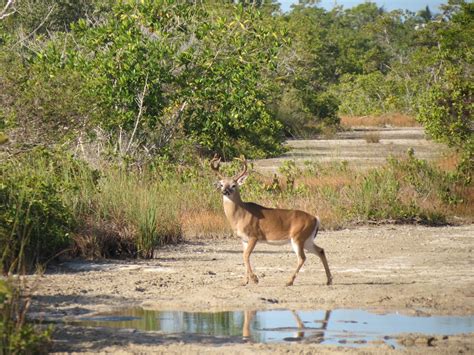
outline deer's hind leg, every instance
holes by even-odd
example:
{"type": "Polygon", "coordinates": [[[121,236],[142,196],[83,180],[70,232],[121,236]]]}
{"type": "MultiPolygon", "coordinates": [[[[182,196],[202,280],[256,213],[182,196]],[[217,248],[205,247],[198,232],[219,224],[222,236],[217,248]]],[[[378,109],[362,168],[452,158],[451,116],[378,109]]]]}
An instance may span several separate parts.
{"type": "Polygon", "coordinates": [[[287,283],[286,286],[292,286],[297,275],[301,268],[304,264],[306,257],[304,251],[303,244],[297,240],[296,240],[292,238],[291,243],[292,247],[296,254],[298,259],[298,262],[297,267],[294,273],[290,279],[287,283]]]}
{"type": "Polygon", "coordinates": [[[317,255],[321,260],[325,269],[326,274],[327,278],[327,285],[331,285],[332,283],[332,275],[331,275],[326,256],[323,248],[321,248],[316,245],[315,244],[313,239],[312,238],[305,241],[304,245],[304,249],[305,249],[309,252],[317,255]]]}

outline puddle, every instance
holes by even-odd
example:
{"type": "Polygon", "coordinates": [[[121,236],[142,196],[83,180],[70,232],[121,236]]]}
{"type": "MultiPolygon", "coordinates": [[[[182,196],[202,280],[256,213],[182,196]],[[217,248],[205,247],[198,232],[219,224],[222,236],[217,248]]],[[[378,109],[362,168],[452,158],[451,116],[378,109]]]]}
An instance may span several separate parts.
{"type": "Polygon", "coordinates": [[[396,314],[376,314],[361,310],[353,310],[341,309],[329,311],[299,311],[295,312],[287,310],[257,311],[206,312],[158,311],[133,308],[117,312],[77,318],[66,323],[75,325],[101,327],[128,328],[144,331],[159,331],[165,334],[198,335],[207,335],[232,339],[238,338],[242,340],[263,343],[299,341],[304,342],[360,347],[368,343],[381,341],[393,347],[398,347],[395,337],[402,334],[416,333],[429,336],[442,335],[453,335],[474,332],[474,316],[443,316],[419,317],[396,314]]]}

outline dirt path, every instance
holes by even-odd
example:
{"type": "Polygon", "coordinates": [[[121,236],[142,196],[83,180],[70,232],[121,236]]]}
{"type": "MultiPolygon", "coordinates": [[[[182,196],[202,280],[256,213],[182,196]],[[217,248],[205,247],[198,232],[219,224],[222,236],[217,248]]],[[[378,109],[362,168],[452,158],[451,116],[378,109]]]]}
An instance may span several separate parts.
{"type": "Polygon", "coordinates": [[[263,173],[269,174],[275,172],[284,160],[294,160],[298,165],[302,165],[306,161],[313,161],[321,163],[346,161],[350,167],[358,169],[366,169],[384,164],[389,156],[405,156],[409,148],[413,149],[417,158],[432,160],[437,158],[447,151],[446,147],[427,139],[422,127],[398,128],[358,127],[349,131],[337,133],[332,139],[305,140],[289,140],[286,144],[291,150],[279,158],[258,160],[254,162],[256,169],[263,173]],[[370,137],[378,139],[378,142],[371,143],[367,141],[370,137]]]}
{"type": "MultiPolygon", "coordinates": [[[[325,286],[325,275],[320,261],[313,255],[309,256],[293,287],[283,287],[295,267],[296,259],[289,246],[272,246],[258,244],[251,261],[260,280],[259,285],[239,286],[244,271],[239,240],[230,237],[226,239],[196,241],[164,248],[159,251],[156,259],[148,261],[67,262],[51,269],[41,278],[35,292],[33,315],[38,318],[55,319],[72,318],[132,306],[142,306],[148,309],[201,311],[287,309],[302,310],[362,309],[378,312],[399,312],[412,315],[474,315],[474,276],[473,269],[474,225],[436,228],[417,226],[385,225],[330,232],[321,232],[316,242],[326,250],[334,281],[333,286],[325,286]]],[[[134,331],[76,327],[70,326],[56,326],[54,351],[126,352],[207,353],[286,353],[324,353],[358,351],[350,348],[297,343],[273,344],[230,343],[217,339],[207,339],[191,337],[168,337],[161,334],[134,331]]],[[[441,353],[464,352],[469,353],[473,348],[472,335],[438,338],[430,350],[441,353]]],[[[427,350],[427,342],[414,339],[405,350],[422,354],[427,350]]],[[[387,344],[373,344],[363,350],[372,353],[386,353],[387,344]]]]}

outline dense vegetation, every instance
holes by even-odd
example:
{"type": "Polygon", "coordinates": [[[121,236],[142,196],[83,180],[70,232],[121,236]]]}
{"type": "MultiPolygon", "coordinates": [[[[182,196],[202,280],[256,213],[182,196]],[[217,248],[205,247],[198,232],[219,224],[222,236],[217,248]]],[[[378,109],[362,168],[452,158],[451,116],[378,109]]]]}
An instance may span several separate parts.
{"type": "MultiPolygon", "coordinates": [[[[450,0],[435,15],[428,7],[417,13],[401,10],[388,12],[371,2],[348,9],[339,6],[328,12],[310,0],[300,1],[284,14],[274,0],[243,1],[27,0],[1,1],[0,8],[0,250],[3,272],[26,272],[66,252],[90,258],[126,256],[152,257],[154,248],[189,235],[207,235],[228,233],[217,195],[212,194],[212,179],[205,159],[216,152],[228,160],[243,153],[250,159],[282,154],[285,137],[305,137],[338,129],[341,115],[366,116],[399,113],[416,117],[433,139],[446,143],[457,152],[456,164],[448,169],[417,159],[411,153],[403,160],[392,159],[384,167],[364,173],[353,171],[344,164],[322,166],[309,162],[303,171],[288,161],[273,180],[253,175],[243,191],[245,197],[268,205],[301,208],[321,216],[327,229],[363,221],[414,221],[435,224],[472,213],[473,129],[473,92],[474,4],[461,0],[450,0]]],[[[2,282],[0,286],[2,345],[3,352],[33,351],[50,336],[46,333],[38,333],[23,322],[26,309],[19,300],[18,291],[2,282]]],[[[229,163],[229,172],[238,167],[229,163]]]]}
{"type": "MultiPolygon", "coordinates": [[[[399,112],[416,116],[434,138],[454,147],[460,155],[458,169],[445,179],[435,174],[442,185],[454,179],[465,184],[471,183],[473,152],[472,115],[472,92],[473,4],[454,0],[443,6],[441,14],[432,14],[429,8],[416,13],[400,10],[387,12],[370,2],[348,9],[337,7],[329,12],[314,5],[312,1],[302,1],[284,14],[274,2],[166,1],[45,1],[21,0],[4,3],[0,28],[0,62],[2,153],[0,196],[2,263],[4,270],[21,267],[18,252],[24,253],[29,267],[43,263],[69,247],[87,256],[137,255],[150,257],[158,235],[166,237],[157,244],[177,240],[183,233],[182,219],[194,213],[176,201],[195,192],[199,211],[213,211],[216,202],[201,200],[210,186],[209,177],[198,172],[202,159],[216,152],[228,159],[242,153],[251,158],[281,154],[285,136],[308,136],[337,126],[340,114],[371,115],[399,112]],[[164,197],[170,189],[175,195],[164,197]],[[71,235],[77,242],[71,247],[71,235]]],[[[354,218],[398,218],[359,209],[354,218]]],[[[390,174],[380,178],[366,176],[372,181],[389,181],[390,174]]],[[[443,200],[450,203],[463,200],[454,196],[443,200]]]]}
{"type": "Polygon", "coordinates": [[[459,0],[453,0],[442,6],[442,13],[434,14],[427,8],[417,13],[399,10],[387,12],[372,3],[365,3],[350,9],[339,7],[327,11],[314,5],[314,1],[301,1],[286,14],[272,1],[250,2],[188,1],[49,1],[17,0],[3,3],[0,25],[0,60],[2,165],[0,239],[4,270],[19,266],[18,251],[25,253],[30,267],[48,260],[69,246],[72,235],[82,235],[82,253],[90,255],[83,235],[96,236],[98,230],[106,230],[121,242],[106,253],[151,256],[156,234],[166,234],[168,240],[176,240],[183,232],[180,223],[166,223],[166,232],[159,232],[158,221],[180,220],[184,206],[174,210],[166,207],[163,199],[149,197],[148,188],[154,189],[154,195],[172,188],[179,196],[179,191],[208,189],[208,179],[196,173],[202,159],[216,152],[228,159],[244,153],[249,158],[273,156],[282,152],[285,136],[308,136],[337,126],[341,114],[370,115],[398,112],[415,115],[433,137],[455,148],[460,155],[458,169],[450,175],[466,184],[471,183],[473,152],[472,115],[473,5],[459,0]],[[123,192],[132,187],[145,189],[142,197],[129,196],[116,190],[118,185],[123,192]]]}
{"type": "Polygon", "coordinates": [[[64,144],[77,149],[93,150],[101,155],[144,164],[161,155],[184,161],[191,151],[206,155],[216,152],[228,158],[244,153],[249,158],[275,155],[281,152],[284,135],[307,137],[339,122],[338,114],[360,115],[401,112],[417,115],[434,137],[462,149],[472,150],[470,118],[472,113],[472,27],[473,5],[459,0],[451,0],[440,14],[434,14],[427,8],[417,13],[399,10],[387,12],[370,2],[348,9],[337,7],[330,12],[312,5],[313,1],[302,1],[288,13],[281,13],[273,1],[247,2],[239,5],[217,1],[188,2],[182,1],[110,1],[106,0],[52,1],[16,0],[13,13],[0,21],[1,65],[1,130],[8,130],[12,143],[36,145],[64,144]]]}

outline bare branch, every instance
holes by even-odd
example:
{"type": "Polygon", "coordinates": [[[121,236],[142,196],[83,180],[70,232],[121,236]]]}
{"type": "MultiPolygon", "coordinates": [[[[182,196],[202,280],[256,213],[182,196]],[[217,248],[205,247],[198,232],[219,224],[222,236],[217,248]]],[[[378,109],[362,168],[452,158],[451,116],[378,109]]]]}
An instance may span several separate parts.
{"type": "Polygon", "coordinates": [[[33,31],[23,38],[21,39],[13,45],[15,46],[24,42],[35,34],[46,22],[53,11],[55,9],[56,5],[52,5],[48,13],[43,20],[33,31]]]}
{"type": "Polygon", "coordinates": [[[17,11],[13,6],[14,6],[15,0],[8,0],[6,4],[0,13],[0,20],[2,20],[9,16],[13,14],[17,11]]]}
{"type": "Polygon", "coordinates": [[[157,145],[157,150],[161,149],[167,145],[171,140],[174,136],[178,128],[179,124],[181,120],[182,114],[187,105],[186,101],[181,104],[180,108],[172,114],[166,124],[162,124],[162,128],[160,134],[159,141],[157,145]]]}
{"type": "Polygon", "coordinates": [[[144,97],[145,99],[148,83],[147,85],[148,79],[148,74],[147,74],[144,85],[143,90],[139,95],[137,98],[137,102],[139,109],[132,134],[130,138],[126,149],[124,153],[126,154],[129,150],[131,146],[138,127],[138,125],[143,114],[144,106],[144,97]]]}

